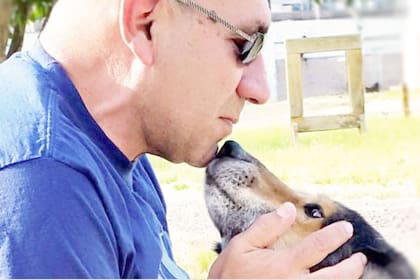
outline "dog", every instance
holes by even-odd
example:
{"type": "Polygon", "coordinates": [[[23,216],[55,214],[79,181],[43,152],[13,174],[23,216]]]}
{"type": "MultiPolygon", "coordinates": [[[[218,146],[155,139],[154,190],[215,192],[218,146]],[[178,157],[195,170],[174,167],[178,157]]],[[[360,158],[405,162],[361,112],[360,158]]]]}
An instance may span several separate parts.
{"type": "Polygon", "coordinates": [[[362,278],[416,278],[416,273],[403,255],[386,242],[384,238],[357,212],[323,195],[312,196],[307,194],[296,192],[282,182],[259,161],[248,153],[237,143],[233,141],[227,141],[206,168],[205,189],[205,199],[208,212],[221,237],[221,241],[215,249],[219,254],[235,235],[247,229],[258,216],[273,211],[287,201],[294,203],[297,209],[297,218],[290,230],[285,234],[273,245],[274,250],[292,246],[311,233],[336,221],[345,220],[353,224],[354,231],[353,237],[338,249],[330,254],[318,264],[310,268],[312,272],[335,264],[357,252],[361,252],[365,254],[368,260],[362,278]]]}

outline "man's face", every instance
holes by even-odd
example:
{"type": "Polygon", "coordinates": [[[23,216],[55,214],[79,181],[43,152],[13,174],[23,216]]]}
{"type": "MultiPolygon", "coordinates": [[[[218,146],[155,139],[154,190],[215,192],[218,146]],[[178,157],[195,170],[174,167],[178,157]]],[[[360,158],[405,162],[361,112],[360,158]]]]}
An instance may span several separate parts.
{"type": "MultiPolygon", "coordinates": [[[[151,29],[154,46],[154,64],[145,71],[146,85],[140,101],[142,113],[142,127],[145,139],[150,152],[166,158],[174,162],[186,162],[195,166],[203,166],[213,157],[217,149],[217,143],[231,133],[233,124],[239,120],[241,110],[246,100],[256,103],[265,103],[269,94],[261,55],[249,65],[242,64],[238,58],[237,43],[244,43],[243,39],[222,25],[213,21],[201,13],[174,0],[165,0],[156,5],[156,18],[151,29]]],[[[197,0],[197,3],[211,10],[216,11],[218,15],[249,34],[256,32],[263,26],[268,27],[270,20],[270,14],[266,0],[197,0]]]]}

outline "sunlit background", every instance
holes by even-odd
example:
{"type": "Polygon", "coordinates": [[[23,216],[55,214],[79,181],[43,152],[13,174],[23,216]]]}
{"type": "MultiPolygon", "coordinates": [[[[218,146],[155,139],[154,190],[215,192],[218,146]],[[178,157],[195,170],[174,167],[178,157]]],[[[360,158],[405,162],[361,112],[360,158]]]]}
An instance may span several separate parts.
{"type": "MultiPolygon", "coordinates": [[[[418,170],[420,161],[420,0],[325,0],[318,3],[314,0],[271,0],[272,22],[263,51],[271,94],[269,103],[262,106],[247,105],[233,134],[230,138],[240,142],[245,148],[268,166],[274,173],[291,186],[302,191],[327,193],[333,198],[344,202],[368,217],[369,221],[393,244],[404,252],[420,273],[420,174],[418,170]],[[362,45],[367,131],[361,135],[356,129],[309,133],[299,136],[298,145],[292,145],[290,139],[289,115],[285,77],[285,43],[287,39],[331,36],[361,34],[362,45]],[[409,89],[409,114],[405,114],[402,104],[402,88],[409,89]]],[[[152,156],[151,160],[163,189],[168,206],[168,218],[176,260],[195,278],[206,278],[209,265],[215,258],[212,247],[219,237],[207,214],[202,194],[204,171],[182,164],[176,165],[152,156]]],[[[302,69],[305,112],[326,113],[348,107],[344,52],[333,52],[304,54],[302,58],[302,69]]],[[[23,49],[32,48],[41,26],[40,21],[27,25],[23,49]]]]}

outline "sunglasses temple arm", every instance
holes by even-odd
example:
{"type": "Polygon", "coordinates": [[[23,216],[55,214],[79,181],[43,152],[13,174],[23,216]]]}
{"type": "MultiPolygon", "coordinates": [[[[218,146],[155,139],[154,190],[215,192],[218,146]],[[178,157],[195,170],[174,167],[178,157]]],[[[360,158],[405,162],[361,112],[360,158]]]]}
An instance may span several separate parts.
{"type": "Polygon", "coordinates": [[[244,32],[238,28],[234,26],[219,16],[217,14],[214,10],[211,11],[201,6],[195,2],[191,0],[176,0],[199,11],[207,16],[211,19],[216,22],[218,22],[223,25],[230,30],[245,39],[249,41],[253,41],[253,37],[248,34],[244,32]]]}

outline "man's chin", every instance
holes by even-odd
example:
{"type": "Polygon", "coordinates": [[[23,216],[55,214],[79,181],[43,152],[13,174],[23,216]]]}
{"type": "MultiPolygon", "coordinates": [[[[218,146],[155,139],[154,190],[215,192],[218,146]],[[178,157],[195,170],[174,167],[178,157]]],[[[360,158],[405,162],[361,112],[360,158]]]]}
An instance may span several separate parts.
{"type": "Polygon", "coordinates": [[[191,160],[186,162],[187,163],[192,166],[199,168],[202,168],[207,166],[215,157],[218,150],[218,146],[216,145],[215,144],[212,148],[208,149],[208,151],[200,156],[196,158],[192,158],[191,160]]]}

